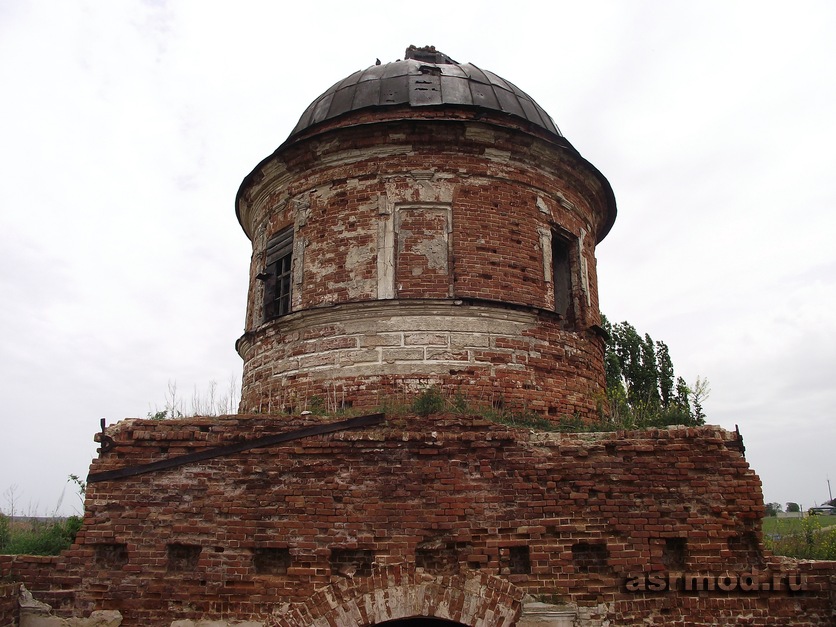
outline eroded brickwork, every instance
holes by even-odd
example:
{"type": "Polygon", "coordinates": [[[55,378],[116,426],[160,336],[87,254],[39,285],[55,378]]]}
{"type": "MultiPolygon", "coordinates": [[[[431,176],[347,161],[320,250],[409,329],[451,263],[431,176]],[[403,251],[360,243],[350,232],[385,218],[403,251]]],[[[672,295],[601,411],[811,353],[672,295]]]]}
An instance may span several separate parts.
{"type": "Polygon", "coordinates": [[[0,584],[0,627],[15,627],[19,617],[18,596],[21,584],[15,583],[0,584]]]}
{"type": "MultiPolygon", "coordinates": [[[[167,625],[175,619],[253,620],[265,625],[364,625],[414,615],[416,602],[426,615],[452,618],[467,625],[516,625],[526,598],[570,608],[580,625],[641,624],[653,619],[659,624],[831,625],[834,563],[797,563],[764,555],[761,540],[762,498],[759,481],[742,456],[735,435],[713,427],[598,434],[559,434],[511,429],[477,419],[451,416],[391,419],[383,425],[312,437],[132,477],[89,484],[84,529],[59,564],[85,573],[73,597],[76,610],[118,609],[128,625],[167,625]],[[629,576],[686,572],[717,575],[755,570],[767,581],[776,573],[803,573],[805,591],[628,592],[624,587],[629,576]]],[[[165,421],[125,421],[109,430],[117,447],[92,465],[93,475],[298,427],[312,422],[252,416],[165,421]]],[[[36,590],[52,587],[48,579],[29,571],[26,584],[36,590]]],[[[3,570],[21,568],[4,560],[3,570]]]]}
{"type": "Polygon", "coordinates": [[[375,407],[406,398],[432,386],[439,386],[451,397],[466,390],[470,401],[483,406],[535,411],[554,418],[593,414],[604,395],[599,369],[603,356],[602,340],[591,331],[569,332],[552,316],[523,309],[455,301],[381,302],[353,304],[286,317],[277,325],[269,326],[239,342],[239,349],[249,362],[244,376],[242,405],[255,412],[300,411],[319,406],[333,411],[347,407],[375,407]]]}

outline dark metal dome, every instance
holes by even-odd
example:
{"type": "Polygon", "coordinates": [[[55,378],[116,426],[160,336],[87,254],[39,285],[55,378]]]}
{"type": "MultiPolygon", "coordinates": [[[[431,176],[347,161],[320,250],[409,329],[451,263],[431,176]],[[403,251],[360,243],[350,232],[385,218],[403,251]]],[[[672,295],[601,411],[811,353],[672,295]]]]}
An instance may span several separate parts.
{"type": "Polygon", "coordinates": [[[431,46],[422,48],[411,46],[406,51],[405,59],[383,64],[378,64],[354,73],[331,87],[308,106],[291,134],[291,138],[298,133],[321,122],[335,118],[346,113],[372,107],[403,105],[414,107],[441,105],[469,106],[497,111],[526,120],[550,132],[562,137],[561,132],[550,117],[531,97],[511,83],[488,71],[484,71],[472,64],[459,64],[431,46]]]}

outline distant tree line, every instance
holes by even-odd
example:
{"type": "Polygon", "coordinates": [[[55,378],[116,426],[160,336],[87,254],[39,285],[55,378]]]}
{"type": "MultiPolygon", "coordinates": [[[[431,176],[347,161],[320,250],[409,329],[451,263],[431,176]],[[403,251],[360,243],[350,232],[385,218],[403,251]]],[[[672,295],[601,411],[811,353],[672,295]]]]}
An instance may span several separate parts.
{"type": "MultiPolygon", "coordinates": [[[[801,507],[798,503],[792,502],[786,502],[786,510],[784,510],[782,504],[775,502],[765,503],[765,515],[768,517],[773,517],[785,511],[788,513],[801,513],[801,507]]],[[[823,503],[826,506],[832,506],[836,507],[836,499],[832,499],[823,503]]]]}
{"type": "Polygon", "coordinates": [[[612,324],[602,315],[602,326],[608,336],[605,357],[607,406],[601,411],[610,421],[630,427],[641,427],[675,425],[696,426],[706,424],[703,404],[710,392],[708,380],[698,377],[693,386],[689,386],[681,376],[676,376],[668,347],[663,341],[654,341],[649,334],[640,334],[633,325],[627,322],[612,324]]]}

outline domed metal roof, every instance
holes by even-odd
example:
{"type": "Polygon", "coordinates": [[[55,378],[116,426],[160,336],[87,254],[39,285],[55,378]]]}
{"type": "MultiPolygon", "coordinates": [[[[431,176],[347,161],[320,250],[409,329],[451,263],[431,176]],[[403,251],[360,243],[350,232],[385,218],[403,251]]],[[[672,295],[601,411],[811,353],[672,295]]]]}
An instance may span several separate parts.
{"type": "Polygon", "coordinates": [[[305,110],[289,138],[321,122],[364,108],[403,105],[414,107],[441,105],[469,106],[497,111],[526,120],[550,132],[562,137],[561,132],[550,117],[531,97],[511,83],[494,74],[467,63],[459,64],[433,47],[417,48],[411,45],[406,52],[405,59],[383,64],[377,64],[352,74],[334,85],[320,96],[305,110]]]}

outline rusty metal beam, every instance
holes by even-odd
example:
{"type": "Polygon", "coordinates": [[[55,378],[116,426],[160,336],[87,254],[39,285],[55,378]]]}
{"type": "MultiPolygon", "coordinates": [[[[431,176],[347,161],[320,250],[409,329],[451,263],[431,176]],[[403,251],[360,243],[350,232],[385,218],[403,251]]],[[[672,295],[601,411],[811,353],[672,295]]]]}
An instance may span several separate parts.
{"type": "Polygon", "coordinates": [[[149,463],[89,474],[87,478],[88,483],[116,480],[177,467],[192,463],[229,455],[256,448],[261,448],[299,439],[341,431],[382,424],[384,417],[384,413],[376,413],[333,423],[315,425],[279,434],[266,436],[223,446],[209,448],[194,452],[149,463]]]}

